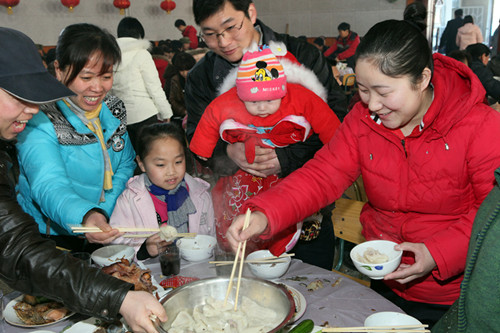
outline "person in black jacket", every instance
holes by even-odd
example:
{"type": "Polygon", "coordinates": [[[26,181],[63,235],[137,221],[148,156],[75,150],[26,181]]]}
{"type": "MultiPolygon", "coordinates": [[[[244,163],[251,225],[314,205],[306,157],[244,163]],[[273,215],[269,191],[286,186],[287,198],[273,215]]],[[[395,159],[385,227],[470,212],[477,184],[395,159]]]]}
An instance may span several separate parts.
{"type": "Polygon", "coordinates": [[[149,317],[152,313],[165,322],[167,318],[164,307],[150,294],[145,292],[131,291],[133,285],[105,274],[96,268],[92,268],[86,263],[56,249],[55,243],[40,236],[37,223],[27,214],[23,212],[16,199],[15,185],[19,169],[17,163],[15,147],[15,137],[25,128],[26,124],[39,109],[39,104],[54,101],[75,94],[55,79],[44,67],[34,44],[27,36],[18,31],[0,27],[0,106],[0,279],[12,288],[22,292],[47,298],[64,303],[70,310],[105,320],[113,320],[120,313],[132,329],[136,331],[152,333],[156,331],[149,317]]]}
{"type": "Polygon", "coordinates": [[[454,11],[455,18],[448,21],[440,40],[439,49],[441,53],[445,53],[447,55],[454,50],[458,50],[459,48],[456,43],[456,36],[459,28],[463,26],[464,22],[463,17],[462,19],[463,13],[463,9],[458,9],[454,11]]]}
{"type": "MultiPolygon", "coordinates": [[[[201,116],[209,103],[217,97],[217,91],[230,70],[240,62],[245,50],[254,42],[260,45],[267,44],[271,41],[279,41],[286,45],[287,51],[294,55],[297,60],[315,73],[319,80],[325,87],[328,93],[327,101],[330,107],[342,121],[347,112],[346,97],[334,79],[330,67],[319,50],[311,44],[285,34],[278,34],[258,20],[256,7],[251,0],[193,0],[193,11],[196,23],[201,27],[202,36],[210,51],[193,68],[188,75],[185,88],[186,105],[188,117],[186,133],[190,142],[201,116]]],[[[313,135],[307,141],[276,149],[256,147],[256,155],[254,163],[250,164],[245,159],[244,143],[226,144],[219,140],[209,164],[210,169],[220,175],[226,176],[234,174],[239,168],[258,177],[266,177],[275,173],[285,177],[308,161],[323,146],[317,135],[313,135]]],[[[322,250],[320,255],[309,254],[325,262],[321,267],[332,267],[334,250],[322,250]],[[323,256],[328,251],[332,258],[323,256]]],[[[320,236],[326,236],[325,241],[333,243],[333,231],[328,237],[328,230],[332,230],[331,222],[325,217],[320,236]]],[[[297,249],[293,251],[297,254],[297,249]]]]}
{"type": "Polygon", "coordinates": [[[489,48],[485,45],[481,43],[478,43],[467,46],[466,50],[471,56],[472,61],[470,62],[469,66],[471,69],[477,76],[481,82],[486,91],[486,95],[493,101],[490,100],[489,104],[493,104],[500,101],[500,81],[496,80],[491,70],[487,67],[488,61],[489,63],[490,52],[489,48]]]}

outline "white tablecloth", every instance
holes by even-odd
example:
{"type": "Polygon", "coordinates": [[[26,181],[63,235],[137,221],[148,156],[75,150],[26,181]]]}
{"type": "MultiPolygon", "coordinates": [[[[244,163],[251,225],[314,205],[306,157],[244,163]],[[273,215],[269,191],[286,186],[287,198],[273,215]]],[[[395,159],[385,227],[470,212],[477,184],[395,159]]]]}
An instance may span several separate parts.
{"type": "MultiPolygon", "coordinates": [[[[291,264],[286,274],[275,282],[286,284],[296,289],[305,296],[307,304],[306,312],[300,319],[312,319],[316,325],[323,325],[326,321],[332,326],[362,326],[366,317],[376,312],[385,311],[391,311],[404,312],[399,308],[372,290],[348,278],[318,267],[310,265],[294,259],[291,264]],[[308,291],[306,285],[317,279],[324,281],[324,287],[315,291],[308,291]],[[305,281],[296,281],[289,279],[297,276],[306,277],[305,281]],[[335,282],[340,279],[339,283],[335,282]]],[[[181,260],[181,276],[204,278],[216,276],[214,265],[209,265],[208,261],[195,263],[181,260]]],[[[60,332],[66,327],[86,318],[77,314],[61,322],[42,328],[32,329],[16,327],[6,324],[6,333],[23,332],[32,332],[43,329],[55,332],[60,332]]],[[[143,262],[152,272],[154,277],[159,283],[162,279],[160,265],[157,259],[151,259],[143,262]]],[[[243,276],[252,276],[251,272],[245,267],[243,276]]],[[[19,293],[12,293],[6,296],[11,299],[19,295],[19,293]]]]}

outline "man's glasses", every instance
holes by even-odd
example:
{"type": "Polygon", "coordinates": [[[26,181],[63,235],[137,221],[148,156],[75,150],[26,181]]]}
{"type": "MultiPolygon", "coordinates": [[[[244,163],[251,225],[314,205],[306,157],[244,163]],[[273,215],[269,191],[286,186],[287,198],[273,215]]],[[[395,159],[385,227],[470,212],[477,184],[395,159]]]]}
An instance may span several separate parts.
{"type": "Polygon", "coordinates": [[[244,21],[244,17],[239,26],[239,28],[236,24],[229,27],[219,33],[212,32],[208,33],[202,33],[202,36],[206,43],[214,43],[218,41],[218,37],[222,37],[226,39],[228,37],[235,38],[239,33],[242,28],[244,21]]]}

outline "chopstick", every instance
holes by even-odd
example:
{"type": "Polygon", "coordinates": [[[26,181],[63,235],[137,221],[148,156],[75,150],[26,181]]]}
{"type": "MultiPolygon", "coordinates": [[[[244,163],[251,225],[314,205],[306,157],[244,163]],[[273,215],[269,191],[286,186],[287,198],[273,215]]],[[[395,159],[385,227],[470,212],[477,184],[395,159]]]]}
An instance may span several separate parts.
{"type": "MultiPolygon", "coordinates": [[[[118,229],[121,232],[159,232],[159,228],[146,228],[126,227],[114,227],[114,229],[118,229]]],[[[101,229],[97,227],[89,227],[73,226],[75,227],[71,227],[71,228],[74,233],[97,232],[101,232],[101,229]]]]}
{"type": "MultiPolygon", "coordinates": [[[[234,311],[238,310],[237,309],[239,292],[240,289],[241,279],[243,268],[244,259],[247,241],[245,240],[243,243],[242,252],[240,262],[239,273],[237,283],[236,295],[235,296],[234,311]]],[[[249,222],[251,213],[250,209],[247,209],[246,216],[245,214],[245,219],[243,229],[244,231],[248,226],[249,222]]]]}
{"type": "Polygon", "coordinates": [[[405,325],[385,326],[349,327],[326,328],[322,328],[322,332],[326,333],[329,332],[387,332],[387,331],[399,333],[411,333],[430,332],[430,330],[426,329],[428,326],[426,323],[421,325],[405,325]]]}
{"type": "MultiPolygon", "coordinates": [[[[240,256],[241,246],[242,248],[242,244],[241,241],[238,245],[237,250],[233,264],[233,266],[230,277],[228,287],[226,291],[226,295],[224,301],[224,306],[226,306],[228,298],[232,288],[234,276],[236,269],[237,263],[240,256]]],[[[247,210],[244,223],[243,230],[248,226],[249,221],[251,212],[249,208],[247,210]]],[[[236,309],[237,299],[236,297],[235,303],[235,307],[236,309]]],[[[240,275],[239,280],[242,279],[240,275]]],[[[246,246],[246,240],[245,243],[245,248],[246,246]]],[[[237,292],[239,289],[238,287],[237,292]]]]}
{"type": "MultiPolygon", "coordinates": [[[[289,254],[285,253],[277,257],[273,256],[260,258],[259,259],[251,260],[246,260],[245,263],[280,263],[285,262],[287,261],[279,260],[284,258],[289,257],[295,256],[294,252],[289,254]]],[[[210,261],[207,263],[211,264],[220,265],[226,265],[231,264],[234,262],[232,261],[210,261]]]]}
{"type": "MultiPolygon", "coordinates": [[[[278,260],[261,260],[263,259],[257,260],[245,260],[245,263],[262,264],[283,263],[287,261],[279,258],[275,258],[278,260]]],[[[233,261],[210,261],[207,263],[211,264],[215,264],[217,266],[230,265],[234,263],[233,261]]]]}
{"type": "MultiPolygon", "coordinates": [[[[147,238],[155,234],[153,233],[154,234],[148,233],[150,234],[131,234],[121,236],[124,238],[147,238]]],[[[197,234],[195,233],[179,233],[173,238],[194,238],[197,234]]]]}

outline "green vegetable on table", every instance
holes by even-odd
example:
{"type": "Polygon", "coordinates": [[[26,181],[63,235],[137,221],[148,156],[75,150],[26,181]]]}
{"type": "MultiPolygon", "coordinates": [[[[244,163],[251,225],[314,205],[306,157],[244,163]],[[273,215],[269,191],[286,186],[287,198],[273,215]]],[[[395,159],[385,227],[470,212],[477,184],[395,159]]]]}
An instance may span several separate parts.
{"type": "Polygon", "coordinates": [[[289,333],[311,333],[314,328],[314,323],[311,319],[307,319],[302,321],[291,330],[290,329],[289,333]]]}

